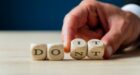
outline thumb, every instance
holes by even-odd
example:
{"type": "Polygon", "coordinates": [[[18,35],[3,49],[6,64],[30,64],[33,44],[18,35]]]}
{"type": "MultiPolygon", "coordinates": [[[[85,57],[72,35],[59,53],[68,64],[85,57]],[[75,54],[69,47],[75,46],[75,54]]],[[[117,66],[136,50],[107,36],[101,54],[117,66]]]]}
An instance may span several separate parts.
{"type": "Polygon", "coordinates": [[[104,59],[108,59],[112,56],[115,51],[116,53],[116,51],[120,46],[121,45],[123,40],[122,39],[122,33],[114,28],[110,29],[102,38],[103,39],[101,39],[105,46],[105,50],[104,59]]]}

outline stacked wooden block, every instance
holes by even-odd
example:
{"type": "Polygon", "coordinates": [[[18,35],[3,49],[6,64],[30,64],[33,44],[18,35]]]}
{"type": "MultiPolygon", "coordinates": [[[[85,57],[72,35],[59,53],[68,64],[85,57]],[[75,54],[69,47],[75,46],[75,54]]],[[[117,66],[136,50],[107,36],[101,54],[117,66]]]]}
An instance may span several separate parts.
{"type": "MultiPolygon", "coordinates": [[[[87,42],[85,40],[78,38],[71,41],[71,48],[70,52],[71,50],[70,55],[71,57],[78,60],[83,59],[84,59],[87,55],[89,59],[103,59],[104,51],[105,48],[103,42],[97,39],[92,39],[87,42]]],[[[48,44],[50,45],[44,44],[31,44],[31,55],[34,60],[47,60],[45,59],[50,60],[63,60],[64,58],[64,49],[63,44],[48,44]]]]}

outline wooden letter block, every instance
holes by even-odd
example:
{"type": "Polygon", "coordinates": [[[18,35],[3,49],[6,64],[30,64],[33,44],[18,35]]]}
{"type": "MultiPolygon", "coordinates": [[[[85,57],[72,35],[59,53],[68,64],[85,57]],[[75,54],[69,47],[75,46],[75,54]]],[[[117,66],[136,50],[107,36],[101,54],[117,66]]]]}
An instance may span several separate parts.
{"type": "Polygon", "coordinates": [[[88,43],[88,57],[91,59],[103,59],[104,51],[105,48],[103,42],[97,39],[91,39],[93,40],[89,40],[88,43]]]}
{"type": "Polygon", "coordinates": [[[31,55],[34,60],[45,60],[47,57],[47,45],[45,44],[31,44],[30,51],[31,49],[31,55]]]}
{"type": "Polygon", "coordinates": [[[63,44],[50,44],[49,43],[48,48],[47,56],[49,60],[60,60],[64,59],[64,49],[63,44]]]}
{"type": "Polygon", "coordinates": [[[70,56],[75,59],[79,60],[84,58],[86,56],[87,52],[87,44],[85,40],[78,38],[71,41],[71,49],[70,56]]]}

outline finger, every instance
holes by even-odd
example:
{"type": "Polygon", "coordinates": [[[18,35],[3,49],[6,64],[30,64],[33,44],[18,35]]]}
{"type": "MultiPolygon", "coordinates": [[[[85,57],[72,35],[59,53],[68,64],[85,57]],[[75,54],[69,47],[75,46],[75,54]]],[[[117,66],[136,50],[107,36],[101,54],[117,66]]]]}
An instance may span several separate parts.
{"type": "Polygon", "coordinates": [[[96,8],[96,4],[92,5],[94,6],[87,6],[88,14],[88,20],[87,24],[92,28],[95,28],[98,24],[99,20],[99,16],[98,16],[96,8]]]}
{"type": "Polygon", "coordinates": [[[106,33],[107,32],[109,31],[108,20],[107,22],[108,17],[107,19],[108,15],[106,13],[104,8],[109,5],[105,4],[107,3],[98,2],[97,5],[97,13],[99,17],[99,21],[101,22],[102,27],[106,33]]]}
{"type": "Polygon", "coordinates": [[[77,25],[77,23],[75,19],[76,18],[72,18],[68,17],[69,18],[65,18],[64,23],[62,30],[62,38],[64,46],[64,50],[65,52],[69,52],[70,50],[70,43],[72,39],[74,39],[76,32],[77,32],[77,28],[73,26],[76,25],[77,25]]]}
{"type": "Polygon", "coordinates": [[[62,31],[62,36],[64,47],[65,52],[69,52],[70,50],[70,45],[71,39],[72,41],[75,37],[76,32],[77,33],[78,28],[83,27],[81,26],[85,25],[87,18],[87,13],[86,9],[82,8],[84,7],[78,6],[77,7],[73,9],[70,13],[68,13],[64,19],[64,21],[62,31]]]}
{"type": "Polygon", "coordinates": [[[120,31],[116,30],[113,28],[109,31],[109,32],[105,34],[101,40],[102,40],[105,46],[105,52],[104,57],[105,59],[109,59],[113,54],[115,51],[116,53],[116,51],[120,46],[123,41],[122,38],[122,33],[120,31]]]}
{"type": "Polygon", "coordinates": [[[99,17],[97,13],[97,3],[99,2],[92,0],[83,0],[85,1],[81,2],[81,6],[82,6],[87,9],[88,15],[87,19],[87,23],[91,28],[95,28],[98,24],[99,18],[97,17],[99,17]]]}

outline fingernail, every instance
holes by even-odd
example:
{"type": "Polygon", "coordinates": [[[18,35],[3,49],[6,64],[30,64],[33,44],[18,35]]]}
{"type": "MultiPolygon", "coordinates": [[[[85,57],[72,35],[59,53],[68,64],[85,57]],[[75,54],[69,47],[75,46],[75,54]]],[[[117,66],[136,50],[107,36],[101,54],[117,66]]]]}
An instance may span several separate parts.
{"type": "Polygon", "coordinates": [[[64,46],[64,50],[67,54],[69,51],[69,49],[67,45],[67,41],[64,41],[63,46],[64,46]]]}

